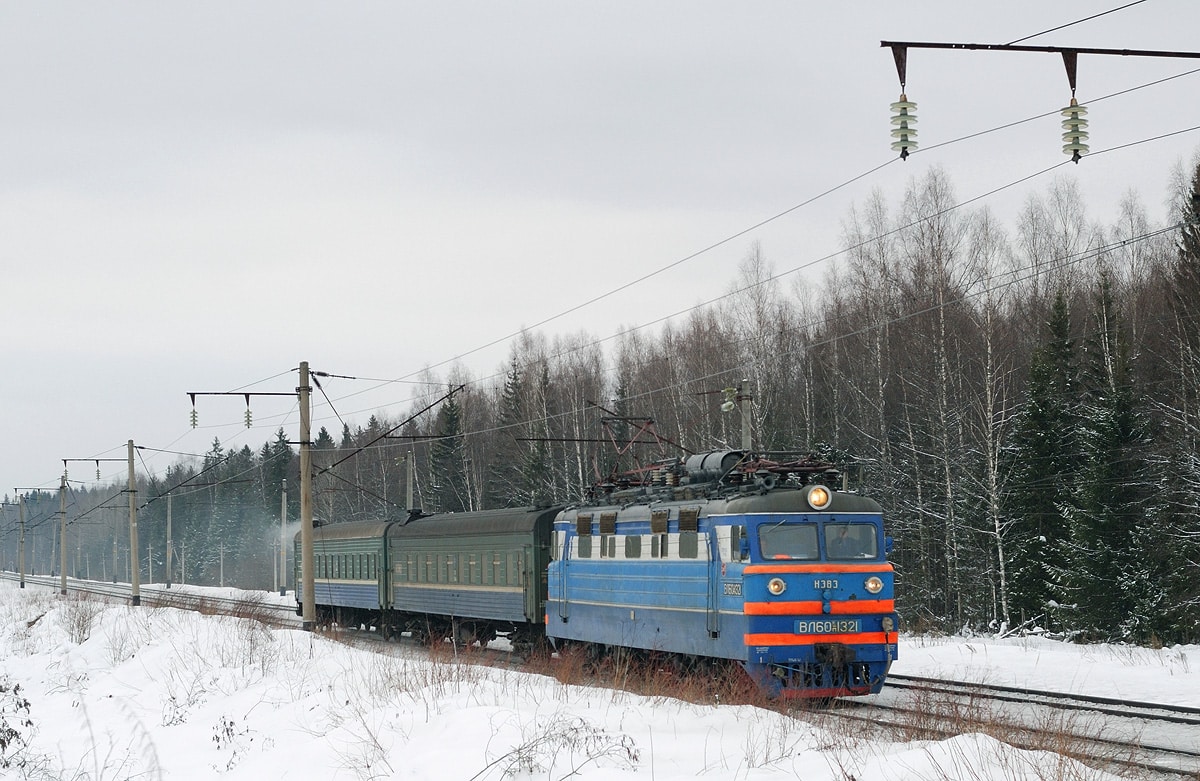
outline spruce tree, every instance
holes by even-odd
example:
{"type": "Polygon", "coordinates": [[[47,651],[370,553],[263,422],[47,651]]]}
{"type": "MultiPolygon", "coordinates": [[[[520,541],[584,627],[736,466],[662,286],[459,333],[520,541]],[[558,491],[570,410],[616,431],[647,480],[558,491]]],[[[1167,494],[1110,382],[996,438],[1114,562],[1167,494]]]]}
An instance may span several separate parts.
{"type": "Polygon", "coordinates": [[[445,512],[458,512],[467,510],[471,507],[464,461],[464,448],[461,429],[461,409],[453,394],[449,395],[439,408],[435,424],[435,441],[432,448],[431,461],[435,498],[439,510],[445,512]]]}
{"type": "Polygon", "coordinates": [[[522,434],[523,410],[522,398],[523,390],[523,379],[515,354],[511,359],[498,407],[495,445],[488,467],[485,506],[495,508],[521,505],[529,502],[528,492],[525,488],[521,470],[522,449],[517,439],[522,434]]]}
{"type": "Polygon", "coordinates": [[[262,470],[266,508],[269,513],[273,507],[277,514],[283,485],[282,484],[289,474],[293,458],[295,454],[282,427],[277,430],[275,441],[264,445],[262,460],[262,470]]]}
{"type": "Polygon", "coordinates": [[[1076,429],[1078,421],[1078,393],[1073,340],[1070,335],[1070,314],[1063,291],[1058,291],[1051,313],[1046,341],[1032,356],[1026,402],[1017,417],[1011,448],[1006,452],[1009,491],[1002,510],[1010,520],[1009,556],[1010,602],[1016,618],[1025,621],[1045,615],[1058,596],[1065,566],[1064,547],[1068,534],[1064,512],[1070,502],[1076,458],[1076,429]]]}
{"type": "Polygon", "coordinates": [[[1148,443],[1147,422],[1135,400],[1128,341],[1116,309],[1110,275],[1102,270],[1095,300],[1093,334],[1088,341],[1081,422],[1079,429],[1079,464],[1073,504],[1068,513],[1071,537],[1064,549],[1068,565],[1065,586],[1078,607],[1078,628],[1094,638],[1123,639],[1138,634],[1138,609],[1153,588],[1142,549],[1148,540],[1138,531],[1145,526],[1151,495],[1145,456],[1148,443]]]}
{"type": "Polygon", "coordinates": [[[316,450],[332,450],[335,446],[334,440],[325,426],[321,426],[312,446],[316,450]]]}
{"type": "Polygon", "coordinates": [[[551,466],[551,452],[549,440],[551,433],[549,420],[552,415],[550,404],[550,378],[548,366],[543,362],[541,366],[541,373],[534,391],[541,401],[539,419],[530,423],[530,430],[533,441],[524,450],[522,461],[519,467],[526,500],[529,504],[544,506],[554,502],[554,490],[551,466]]]}
{"type": "Polygon", "coordinates": [[[1144,547],[1154,552],[1153,564],[1160,574],[1161,593],[1148,595],[1162,600],[1157,622],[1148,628],[1150,637],[1161,642],[1195,643],[1200,640],[1200,531],[1196,520],[1200,511],[1200,325],[1200,167],[1199,163],[1193,174],[1189,191],[1181,201],[1179,214],[1180,226],[1177,249],[1170,268],[1170,292],[1175,324],[1174,364],[1175,390],[1173,402],[1167,410],[1163,461],[1165,465],[1163,487],[1153,520],[1154,545],[1144,547]]]}
{"type": "Polygon", "coordinates": [[[1200,285],[1200,165],[1198,163],[1192,179],[1190,191],[1181,208],[1181,226],[1179,246],[1179,262],[1178,267],[1192,282],[1191,288],[1194,292],[1200,285]]]}

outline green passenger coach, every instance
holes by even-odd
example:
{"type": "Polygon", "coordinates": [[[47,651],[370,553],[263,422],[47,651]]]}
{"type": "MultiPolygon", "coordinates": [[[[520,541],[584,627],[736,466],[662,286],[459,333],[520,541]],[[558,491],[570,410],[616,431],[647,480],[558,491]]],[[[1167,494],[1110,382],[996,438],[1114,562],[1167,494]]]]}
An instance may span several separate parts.
{"type": "Polygon", "coordinates": [[[546,591],[546,573],[552,524],[561,508],[517,508],[427,516],[396,524],[388,530],[388,551],[390,562],[390,604],[402,623],[401,628],[419,639],[448,636],[463,644],[486,643],[500,636],[509,638],[515,648],[525,648],[542,637],[546,591]]]}

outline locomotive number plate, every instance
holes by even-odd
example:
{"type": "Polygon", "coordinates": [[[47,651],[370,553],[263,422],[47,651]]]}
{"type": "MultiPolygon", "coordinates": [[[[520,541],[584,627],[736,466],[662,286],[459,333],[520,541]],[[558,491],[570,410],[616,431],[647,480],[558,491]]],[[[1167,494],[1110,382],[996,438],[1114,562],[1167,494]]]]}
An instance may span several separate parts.
{"type": "Polygon", "coordinates": [[[742,585],[741,581],[727,581],[722,583],[723,589],[723,594],[727,596],[742,596],[742,585]]]}
{"type": "Polygon", "coordinates": [[[847,620],[796,620],[795,625],[795,634],[842,634],[857,633],[861,631],[861,622],[857,618],[847,620]]]}

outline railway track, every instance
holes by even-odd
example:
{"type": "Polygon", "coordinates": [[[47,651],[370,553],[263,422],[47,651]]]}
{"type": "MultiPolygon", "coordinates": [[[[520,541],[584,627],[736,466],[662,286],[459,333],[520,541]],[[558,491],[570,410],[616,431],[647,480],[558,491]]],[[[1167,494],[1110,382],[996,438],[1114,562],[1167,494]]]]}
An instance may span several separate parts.
{"type": "Polygon", "coordinates": [[[881,694],[859,700],[840,700],[838,714],[884,727],[910,737],[929,736],[944,737],[978,731],[1020,748],[1051,751],[1073,757],[1095,767],[1143,771],[1158,776],[1200,780],[1200,708],[1128,701],[1112,698],[1045,692],[1022,688],[892,675],[881,694]]]}
{"type": "MultiPolygon", "coordinates": [[[[173,607],[233,615],[252,614],[274,625],[285,626],[300,626],[300,620],[295,614],[295,604],[281,604],[266,597],[266,592],[245,592],[245,597],[224,597],[179,586],[169,589],[160,583],[140,585],[139,594],[141,603],[148,606],[173,607]],[[262,593],[264,598],[256,599],[262,593]]],[[[131,587],[129,583],[110,583],[67,578],[66,585],[67,594],[86,594],[128,603],[132,600],[131,587]]],[[[61,587],[60,577],[25,575],[27,585],[58,591],[61,587]]],[[[16,583],[20,576],[11,572],[0,572],[0,579],[16,583]]]]}
{"type": "MultiPolygon", "coordinates": [[[[870,697],[837,700],[830,714],[864,723],[907,739],[948,737],[980,731],[1019,748],[1050,751],[1074,758],[1096,767],[1143,771],[1151,775],[1200,780],[1200,708],[1128,701],[1114,698],[1045,692],[1025,688],[960,682],[891,674],[882,693],[870,697]]],[[[161,583],[141,586],[141,603],[237,615],[249,613],[280,626],[300,626],[294,607],[270,598],[227,598],[180,588],[166,589],[161,583]]],[[[130,584],[67,580],[68,593],[85,593],[123,601],[131,600],[130,584]]],[[[26,576],[27,583],[42,588],[61,588],[58,577],[26,576]]],[[[378,635],[347,630],[349,634],[368,646],[378,635]]],[[[3,572],[0,578],[16,582],[15,573],[3,572]]]]}

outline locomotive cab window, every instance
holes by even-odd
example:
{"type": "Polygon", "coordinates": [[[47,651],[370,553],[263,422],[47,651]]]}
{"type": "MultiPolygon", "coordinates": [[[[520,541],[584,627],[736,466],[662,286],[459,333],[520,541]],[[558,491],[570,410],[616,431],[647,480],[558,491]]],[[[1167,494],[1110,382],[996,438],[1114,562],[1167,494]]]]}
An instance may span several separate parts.
{"type": "Polygon", "coordinates": [[[873,559],[878,557],[878,548],[876,527],[868,524],[853,524],[831,523],[824,526],[826,555],[829,560],[873,559]]]}
{"type": "Polygon", "coordinates": [[[763,523],[758,530],[759,545],[764,559],[815,560],[819,558],[818,539],[818,532],[816,524],[800,523],[789,523],[782,521],[775,523],[763,523]]]}

